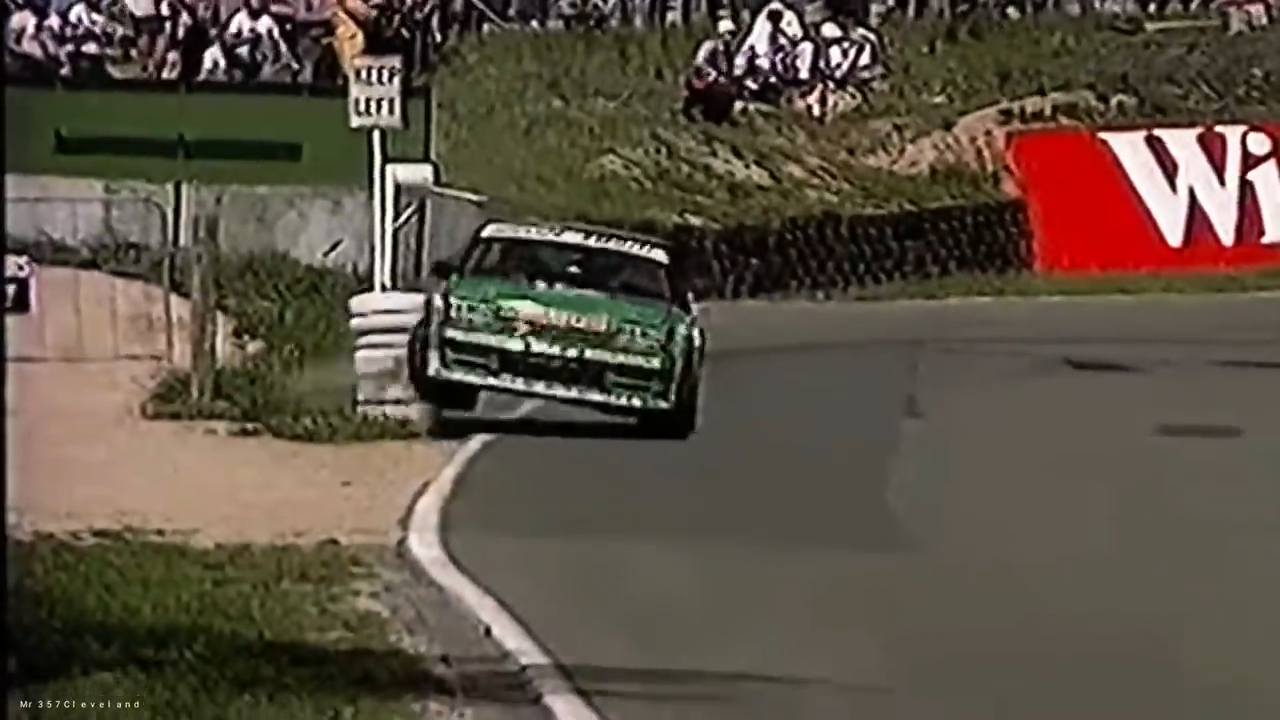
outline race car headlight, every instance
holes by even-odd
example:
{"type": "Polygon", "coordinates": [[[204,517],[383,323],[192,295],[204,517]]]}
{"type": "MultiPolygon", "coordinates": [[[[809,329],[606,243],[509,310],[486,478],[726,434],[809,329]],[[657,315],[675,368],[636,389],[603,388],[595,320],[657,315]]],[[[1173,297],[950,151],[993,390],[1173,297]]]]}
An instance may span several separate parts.
{"type": "Polygon", "coordinates": [[[453,298],[449,298],[448,317],[449,324],[454,326],[475,328],[484,326],[492,323],[496,320],[496,316],[491,307],[483,303],[453,298]]]}
{"type": "Polygon", "coordinates": [[[663,340],[661,333],[642,326],[630,325],[622,325],[619,333],[628,347],[641,351],[652,351],[660,348],[663,340]]]}

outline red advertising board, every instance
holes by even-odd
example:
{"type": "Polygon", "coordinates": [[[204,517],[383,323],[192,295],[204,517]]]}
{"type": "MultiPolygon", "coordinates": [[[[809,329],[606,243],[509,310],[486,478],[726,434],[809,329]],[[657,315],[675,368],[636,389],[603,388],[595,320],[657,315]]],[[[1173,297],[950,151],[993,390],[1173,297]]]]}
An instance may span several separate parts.
{"type": "Polygon", "coordinates": [[[1280,265],[1280,124],[1099,130],[1080,128],[1063,128],[1015,134],[1007,149],[1007,160],[1030,210],[1037,270],[1048,273],[1088,273],[1231,269],[1280,265]]]}

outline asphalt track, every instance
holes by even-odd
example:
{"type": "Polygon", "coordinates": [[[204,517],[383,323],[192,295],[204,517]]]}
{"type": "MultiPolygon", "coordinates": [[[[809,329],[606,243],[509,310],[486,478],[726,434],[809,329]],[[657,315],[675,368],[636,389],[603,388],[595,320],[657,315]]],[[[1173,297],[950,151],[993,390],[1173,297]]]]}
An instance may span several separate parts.
{"type": "Polygon", "coordinates": [[[710,362],[703,431],[687,443],[638,440],[589,413],[547,405],[537,419],[471,428],[509,433],[475,458],[445,512],[445,542],[459,564],[511,609],[609,720],[1083,720],[1227,720],[1280,718],[1280,298],[1224,298],[849,306],[725,306],[712,309],[710,362]]]}

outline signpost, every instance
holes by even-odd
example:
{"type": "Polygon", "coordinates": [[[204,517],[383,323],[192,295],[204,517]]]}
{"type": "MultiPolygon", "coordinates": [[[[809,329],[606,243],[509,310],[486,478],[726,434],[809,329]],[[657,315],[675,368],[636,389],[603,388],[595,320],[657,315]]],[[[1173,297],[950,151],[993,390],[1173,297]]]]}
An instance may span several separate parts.
{"type": "MultiPolygon", "coordinates": [[[[398,191],[402,188],[425,190],[428,196],[444,195],[482,204],[484,197],[437,187],[437,166],[429,159],[388,162],[386,130],[405,128],[405,81],[401,57],[362,56],[356,60],[348,82],[348,123],[351,129],[367,131],[369,140],[369,184],[371,193],[373,290],[349,298],[350,327],[354,341],[353,365],[357,378],[355,402],[360,413],[420,417],[423,408],[407,372],[407,355],[411,333],[425,311],[427,294],[412,290],[392,290],[396,232],[418,212],[426,214],[420,256],[428,256],[432,241],[430,227],[431,200],[414,204],[398,214],[398,191]]],[[[429,124],[434,112],[428,110],[429,124]]],[[[430,126],[423,130],[430,136],[430,126]]]]}
{"type": "MultiPolygon", "coordinates": [[[[386,130],[405,129],[405,104],[406,82],[400,56],[363,56],[356,59],[348,84],[348,123],[350,128],[368,132],[371,209],[373,224],[373,293],[384,293],[393,289],[395,238],[398,231],[420,213],[426,228],[418,252],[425,258],[432,242],[430,227],[431,200],[419,201],[399,212],[398,191],[403,188],[414,188],[432,198],[443,196],[478,205],[488,201],[483,196],[437,185],[438,171],[436,164],[428,158],[423,159],[392,161],[387,156],[386,130]]],[[[434,105],[426,109],[428,147],[433,147],[434,105]]]]}
{"type": "Polygon", "coordinates": [[[390,129],[402,129],[404,125],[404,96],[405,84],[403,58],[399,56],[362,56],[355,59],[354,66],[348,80],[348,124],[351,129],[368,131],[369,145],[371,203],[374,240],[372,254],[374,293],[380,293],[389,289],[391,277],[390,238],[383,238],[385,201],[387,190],[384,172],[387,145],[385,132],[390,129]]]}

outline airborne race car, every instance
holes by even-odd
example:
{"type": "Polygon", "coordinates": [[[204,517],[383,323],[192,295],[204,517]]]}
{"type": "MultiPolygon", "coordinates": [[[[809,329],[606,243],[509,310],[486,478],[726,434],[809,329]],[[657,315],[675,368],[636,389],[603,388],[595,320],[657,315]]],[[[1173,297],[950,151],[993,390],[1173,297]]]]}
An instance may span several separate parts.
{"type": "Polygon", "coordinates": [[[474,410],[481,390],[549,399],[635,417],[642,430],[660,437],[684,439],[696,430],[706,338],[690,293],[686,292],[673,269],[668,247],[661,240],[594,228],[490,222],[479,229],[456,262],[437,261],[431,271],[444,285],[429,295],[424,319],[413,330],[408,350],[409,374],[419,397],[429,405],[431,425],[439,432],[446,412],[474,410]]]}

